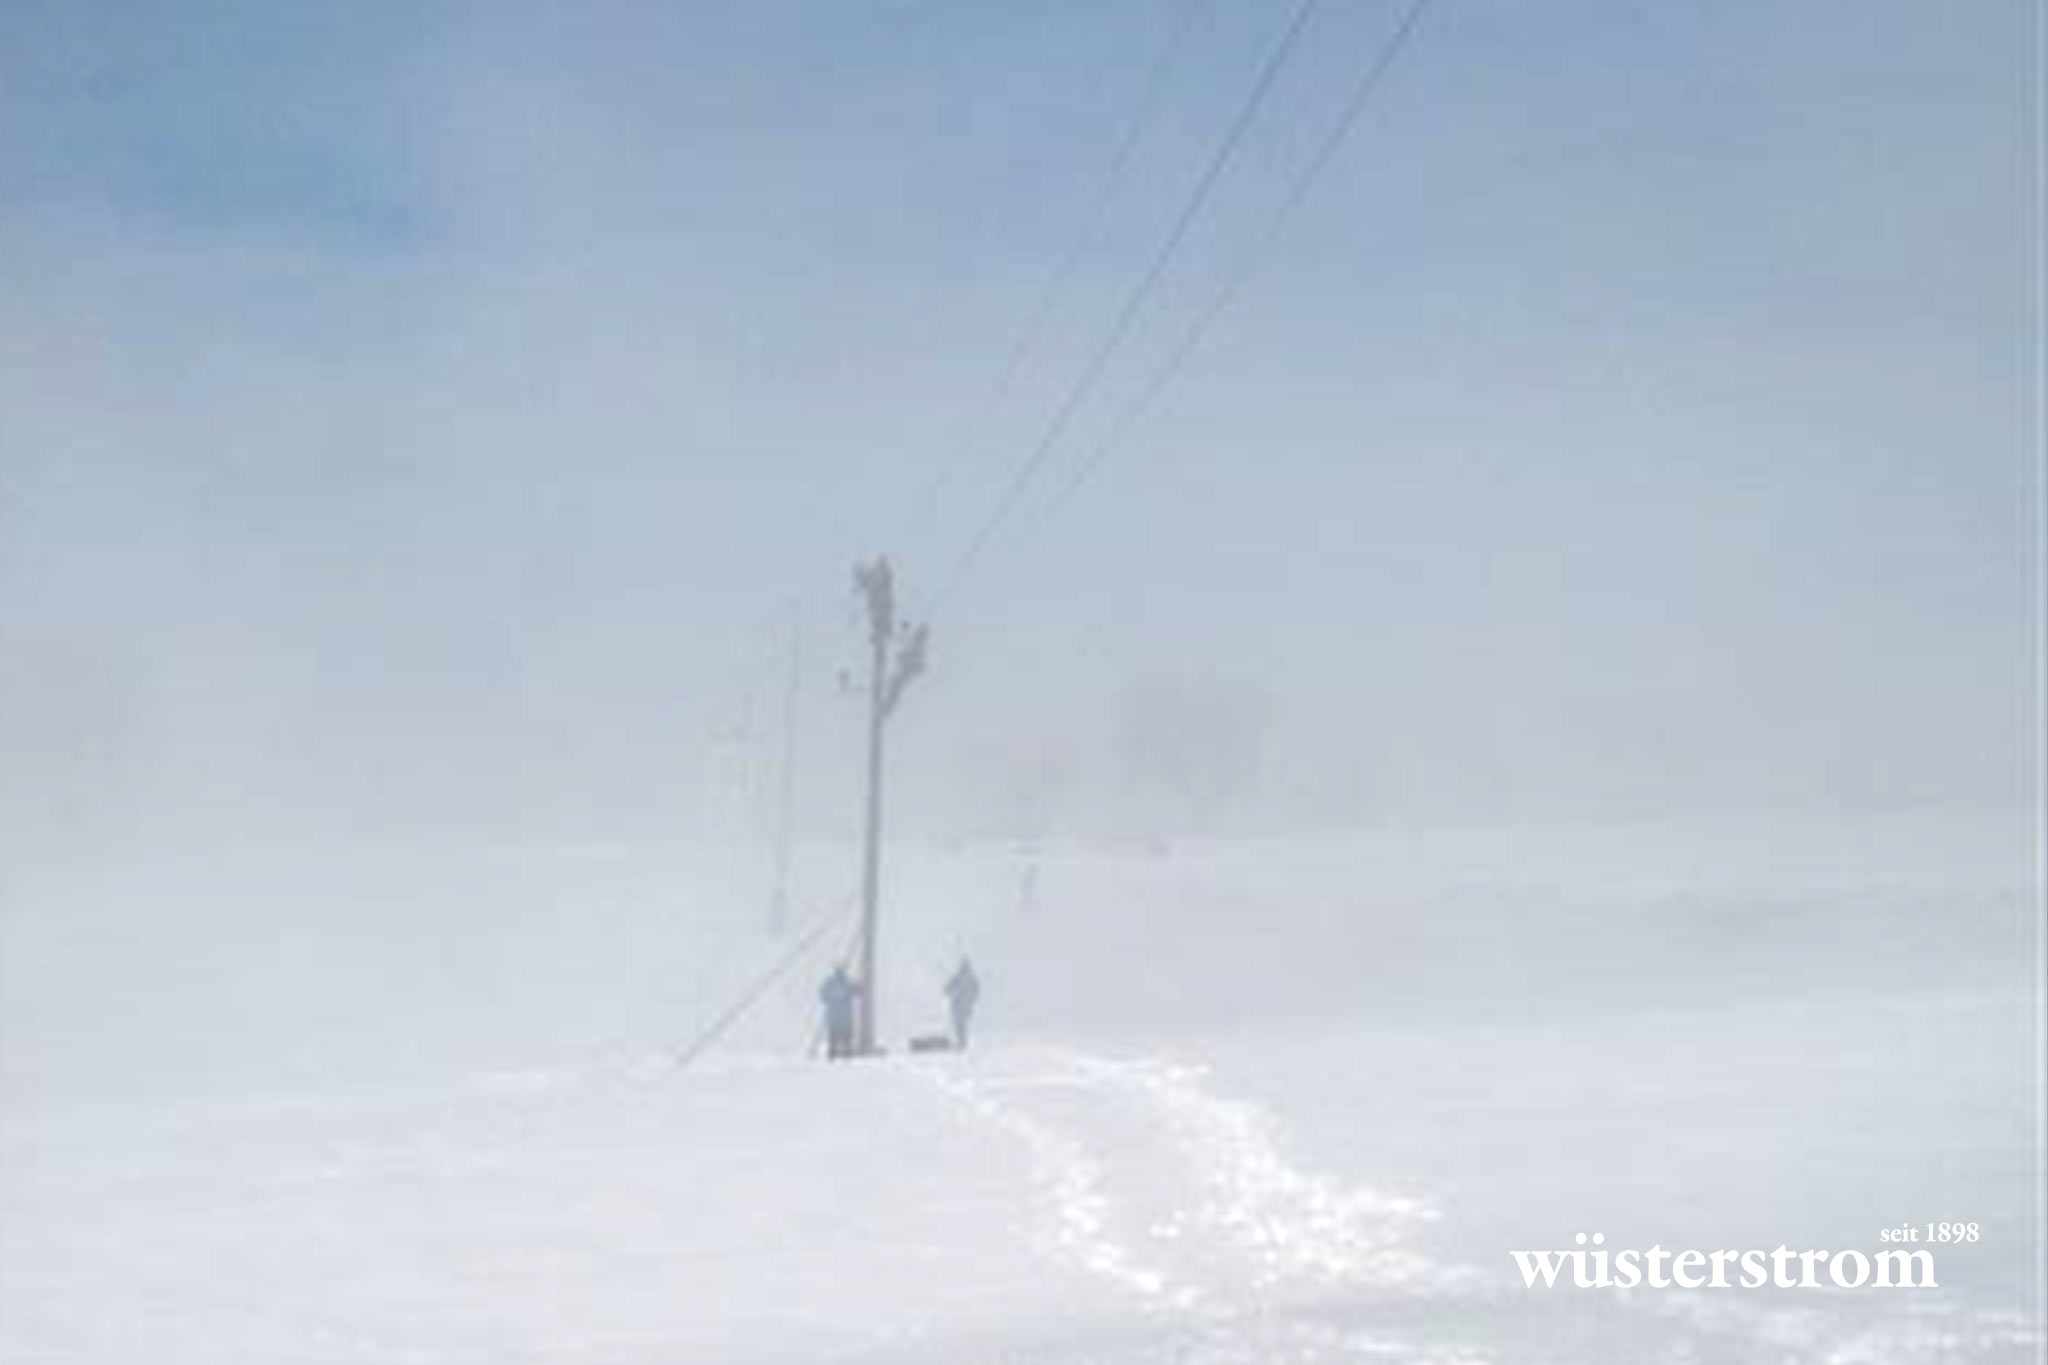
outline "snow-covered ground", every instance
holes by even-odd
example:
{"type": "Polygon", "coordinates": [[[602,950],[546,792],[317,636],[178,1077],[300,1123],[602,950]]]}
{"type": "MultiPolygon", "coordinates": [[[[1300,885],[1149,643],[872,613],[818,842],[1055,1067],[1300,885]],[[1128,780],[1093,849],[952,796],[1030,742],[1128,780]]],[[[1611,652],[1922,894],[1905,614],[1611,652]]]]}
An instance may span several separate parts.
{"type": "MultiPolygon", "coordinates": [[[[1030,901],[1014,893],[1015,855],[936,850],[904,861],[892,1037],[936,1021],[925,980],[968,938],[990,988],[984,1041],[972,1052],[827,1065],[804,1058],[809,963],[723,1044],[680,1071],[651,1038],[590,1046],[533,1066],[187,1095],[9,1098],[0,1121],[0,1359],[8,1362],[997,1361],[2024,1361],[2041,1353],[2031,966],[2015,956],[2025,897],[2000,869],[1905,857],[1732,871],[1721,857],[1622,866],[1570,841],[1546,841],[1507,875],[1475,881],[1467,846],[1443,854],[1260,848],[1044,853],[1030,901]],[[1937,1249],[1941,1288],[1928,1292],[1527,1290],[1508,1253],[1603,1231],[1610,1246],[1877,1248],[1880,1227],[1949,1220],[1980,1223],[1979,1243],[1937,1249]],[[1258,1008],[1202,1009],[1234,980],[1258,1008]]],[[[774,959],[773,944],[719,967],[723,990],[774,959]]],[[[707,985],[692,1002],[706,1019],[723,997],[707,985]]]]}

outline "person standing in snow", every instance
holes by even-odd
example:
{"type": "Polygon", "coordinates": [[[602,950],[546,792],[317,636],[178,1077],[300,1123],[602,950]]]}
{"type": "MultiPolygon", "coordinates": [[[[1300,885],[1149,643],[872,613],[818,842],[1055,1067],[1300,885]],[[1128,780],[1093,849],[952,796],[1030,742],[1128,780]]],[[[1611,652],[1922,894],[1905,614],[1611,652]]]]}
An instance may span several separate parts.
{"type": "Polygon", "coordinates": [[[819,988],[819,997],[824,1009],[828,1059],[839,1060],[854,1056],[855,1008],[861,989],[840,964],[819,988]]]}
{"type": "Polygon", "coordinates": [[[970,961],[964,956],[944,988],[949,1003],[955,1048],[964,1049],[967,1044],[972,1016],[980,991],[979,981],[970,961]]]}

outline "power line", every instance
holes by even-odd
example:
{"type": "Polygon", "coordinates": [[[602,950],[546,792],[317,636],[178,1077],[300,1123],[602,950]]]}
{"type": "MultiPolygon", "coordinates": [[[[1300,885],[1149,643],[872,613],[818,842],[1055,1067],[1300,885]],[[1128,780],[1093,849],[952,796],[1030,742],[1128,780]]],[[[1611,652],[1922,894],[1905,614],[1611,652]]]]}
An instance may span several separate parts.
{"type": "Polygon", "coordinates": [[[909,524],[923,524],[974,447],[976,438],[1005,402],[1089,249],[1094,245],[1123,184],[1133,158],[1155,116],[1171,73],[1206,0],[1180,0],[1179,12],[1145,78],[1135,113],[1130,119],[1083,216],[1081,226],[1054,270],[1046,278],[1018,337],[1009,350],[993,384],[964,424],[940,467],[917,500],[909,524]]]}
{"type": "MultiPolygon", "coordinates": [[[[970,439],[1002,405],[1090,247],[1094,243],[1159,106],[1168,79],[1206,0],[1178,0],[1178,11],[1162,49],[1147,72],[1136,109],[1084,214],[1079,232],[1041,290],[1023,330],[1008,353],[994,385],[920,502],[920,516],[945,488],[967,453],[970,439]]],[[[1163,253],[1126,310],[1134,314],[1234,149],[1317,0],[1303,0],[1280,46],[1269,60],[1250,101],[1216,160],[1211,164],[1163,253]]],[[[833,914],[812,925],[771,969],[675,1055],[674,1068],[682,1069],[716,1041],[802,959],[838,916],[833,914]]],[[[871,797],[866,907],[860,939],[869,954],[863,961],[864,1041],[872,1047],[874,817],[871,797]]],[[[794,675],[785,709],[785,726],[793,731],[794,675]]],[[[784,825],[787,821],[789,754],[785,753],[784,825]]],[[[779,866],[776,893],[778,913],[786,891],[779,866]]],[[[917,666],[922,666],[922,631],[914,637],[917,666]]],[[[899,677],[892,687],[892,695],[908,677],[899,677]]],[[[876,759],[871,755],[871,791],[876,759]]]]}
{"type": "MultiPolygon", "coordinates": [[[[1139,315],[1232,160],[1321,0],[1301,0],[1248,94],[1151,262],[1029,456],[1023,463],[934,602],[934,610],[950,598],[1016,506],[1029,483],[1049,457],[1139,315]]],[[[1340,116],[1300,174],[1258,240],[1210,304],[1186,331],[1135,401],[1121,408],[1108,438],[1098,444],[1054,500],[1046,515],[1056,513],[1157,399],[1277,241],[1286,224],[1332,160],[1407,41],[1430,0],[1414,0],[1399,27],[1355,85],[1340,116]]],[[[1192,4],[1151,76],[1138,119],[1121,146],[1079,238],[1045,289],[1018,345],[1012,349],[987,408],[999,405],[1096,230],[1149,117],[1172,54],[1184,39],[1192,4]]],[[[678,1054],[674,1066],[682,1068],[718,1039],[806,955],[840,915],[822,916],[771,969],[678,1054]]],[[[928,497],[936,495],[962,456],[957,452],[928,497]]],[[[863,976],[871,984],[872,967],[863,976]]]]}
{"type": "Polygon", "coordinates": [[[1018,503],[1033,478],[1057,446],[1078,409],[1092,391],[1113,353],[1122,343],[1234,156],[1320,0],[1300,0],[1281,38],[1266,59],[1253,86],[1188,197],[1167,236],[1124,303],[1103,342],[1095,350],[1026,460],[1019,466],[989,517],[985,519],[934,599],[930,618],[952,596],[1018,503]]]}
{"type": "Polygon", "coordinates": [[[1142,418],[1184,366],[1216,319],[1226,309],[1277,243],[1289,221],[1338,152],[1410,38],[1430,0],[1414,0],[1400,24],[1357,81],[1338,120],[1324,138],[1261,235],[1209,305],[1194,320],[1142,390],[1116,416],[1107,433],[1048,504],[1038,520],[1041,525],[1057,515],[1142,418]]]}

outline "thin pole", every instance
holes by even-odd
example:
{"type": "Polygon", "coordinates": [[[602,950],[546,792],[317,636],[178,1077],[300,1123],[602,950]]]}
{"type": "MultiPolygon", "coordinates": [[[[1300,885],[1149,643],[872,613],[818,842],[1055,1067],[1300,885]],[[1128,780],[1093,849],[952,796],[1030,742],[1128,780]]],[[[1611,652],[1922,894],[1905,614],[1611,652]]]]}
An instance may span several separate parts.
{"type": "Polygon", "coordinates": [[[787,922],[789,879],[794,833],[796,730],[803,650],[801,609],[793,607],[789,676],[784,698],[783,723],[783,744],[778,801],[775,855],[775,877],[770,914],[770,932],[781,933],[787,922]]]}
{"type": "Polygon", "coordinates": [[[889,700],[888,651],[894,631],[893,577],[886,557],[861,571],[859,580],[866,594],[869,614],[871,654],[869,701],[868,760],[860,948],[860,993],[858,1001],[856,1047],[860,1053],[875,1051],[876,1023],[876,948],[878,921],[884,724],[889,700]]]}
{"type": "Polygon", "coordinates": [[[927,631],[923,624],[905,629],[899,640],[891,565],[886,556],[855,568],[855,587],[865,595],[869,615],[871,656],[869,695],[868,774],[860,952],[860,974],[855,1041],[857,1053],[874,1053],[876,1033],[878,913],[885,725],[907,686],[926,669],[927,631]]]}

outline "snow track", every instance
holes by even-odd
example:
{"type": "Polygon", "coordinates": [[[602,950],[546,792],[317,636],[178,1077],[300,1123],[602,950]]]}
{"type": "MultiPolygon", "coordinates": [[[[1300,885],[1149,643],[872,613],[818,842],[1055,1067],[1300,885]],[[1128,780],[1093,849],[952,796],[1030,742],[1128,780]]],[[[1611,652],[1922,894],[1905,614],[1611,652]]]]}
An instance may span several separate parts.
{"type": "Polygon", "coordinates": [[[1435,1215],[1419,1201],[1336,1183],[1290,1164],[1273,1117],[1254,1106],[1216,1096],[1201,1067],[1159,1058],[1122,1059],[1057,1049],[1033,1049],[953,1060],[921,1073],[975,1120],[1022,1147],[1040,1206],[1037,1240],[1048,1254],[1107,1282],[1152,1310],[1216,1322],[1334,1295],[1411,1294],[1450,1284],[1460,1277],[1429,1262],[1416,1246],[1418,1231],[1435,1215]]]}

